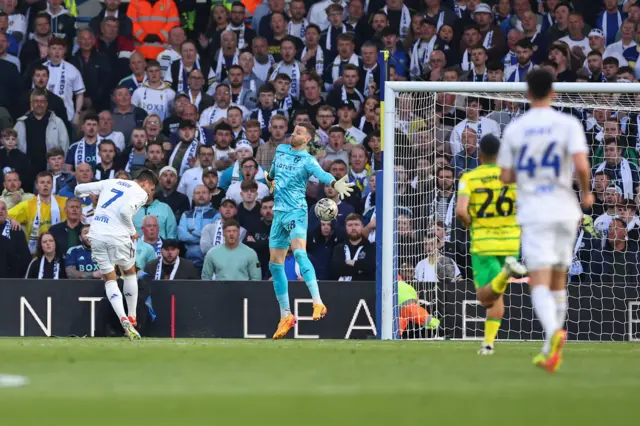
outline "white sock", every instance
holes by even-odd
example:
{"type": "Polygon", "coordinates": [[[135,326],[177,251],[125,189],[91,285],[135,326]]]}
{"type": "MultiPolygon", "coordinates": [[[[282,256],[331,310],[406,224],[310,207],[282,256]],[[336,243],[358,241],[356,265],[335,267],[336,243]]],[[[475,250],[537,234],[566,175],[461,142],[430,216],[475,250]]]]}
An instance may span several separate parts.
{"type": "Polygon", "coordinates": [[[105,283],[105,289],[107,297],[119,319],[126,316],[124,307],[122,294],[118,286],[116,281],[110,280],[105,283]]]}
{"type": "Polygon", "coordinates": [[[137,316],[138,286],[137,275],[126,276],[126,274],[123,278],[123,290],[127,305],[127,311],[129,316],[136,318],[137,316]]]}
{"type": "Polygon", "coordinates": [[[312,296],[312,303],[315,305],[319,304],[323,304],[321,297],[318,295],[316,296],[312,296]]]}
{"type": "Polygon", "coordinates": [[[556,313],[556,307],[555,302],[548,287],[543,285],[539,285],[532,288],[531,293],[532,304],[537,317],[541,324],[544,331],[545,341],[542,351],[546,354],[549,352],[551,338],[557,329],[559,328],[556,313]]]}
{"type": "Polygon", "coordinates": [[[554,299],[556,308],[556,315],[558,322],[559,328],[564,328],[567,314],[567,309],[568,303],[566,290],[559,290],[555,291],[550,291],[554,299]]]}

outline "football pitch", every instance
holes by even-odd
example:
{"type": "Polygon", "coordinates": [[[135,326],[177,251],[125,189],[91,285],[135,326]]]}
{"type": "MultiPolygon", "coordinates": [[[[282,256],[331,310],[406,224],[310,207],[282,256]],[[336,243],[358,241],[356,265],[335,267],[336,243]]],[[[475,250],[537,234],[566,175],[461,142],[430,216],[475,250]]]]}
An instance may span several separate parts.
{"type": "Polygon", "coordinates": [[[563,367],[553,376],[531,366],[531,360],[539,348],[539,343],[498,343],[496,354],[490,357],[476,356],[478,342],[395,342],[361,341],[146,340],[135,342],[117,339],[0,339],[0,374],[25,375],[31,382],[25,387],[0,389],[0,426],[31,425],[109,425],[252,425],[400,425],[404,424],[477,426],[606,425],[638,424],[640,417],[640,345],[631,343],[611,344],[567,344],[563,367]]]}

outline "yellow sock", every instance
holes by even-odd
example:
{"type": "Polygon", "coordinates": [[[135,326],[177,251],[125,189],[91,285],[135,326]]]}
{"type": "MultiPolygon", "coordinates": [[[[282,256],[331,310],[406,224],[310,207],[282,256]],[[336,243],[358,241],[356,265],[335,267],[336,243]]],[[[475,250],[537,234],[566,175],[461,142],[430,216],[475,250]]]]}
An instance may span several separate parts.
{"type": "Polygon", "coordinates": [[[505,292],[510,278],[509,274],[505,270],[501,270],[498,274],[490,283],[491,289],[497,294],[501,294],[505,292]]]}
{"type": "Polygon", "coordinates": [[[501,324],[501,319],[487,318],[485,322],[485,332],[483,344],[486,345],[493,345],[495,340],[501,324]]]}

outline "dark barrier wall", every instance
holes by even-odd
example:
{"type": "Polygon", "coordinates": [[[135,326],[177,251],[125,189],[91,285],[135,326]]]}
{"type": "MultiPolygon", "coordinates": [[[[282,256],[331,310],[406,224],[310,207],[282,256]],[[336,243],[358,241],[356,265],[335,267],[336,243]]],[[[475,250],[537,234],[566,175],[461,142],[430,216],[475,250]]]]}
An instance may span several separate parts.
{"type": "MultiPolygon", "coordinates": [[[[157,319],[144,330],[143,334],[152,337],[179,337],[270,338],[280,317],[271,282],[243,282],[157,281],[149,284],[157,319]]],[[[104,335],[106,318],[115,319],[108,302],[103,300],[104,288],[100,281],[0,280],[0,336],[81,336],[104,335]]],[[[375,282],[321,282],[322,297],[328,308],[328,317],[318,322],[311,321],[311,300],[304,282],[290,282],[291,308],[300,320],[290,336],[300,338],[343,339],[361,339],[375,336],[375,282]]],[[[640,339],[640,286],[626,284],[569,285],[570,300],[568,327],[571,340],[612,341],[640,339]]],[[[439,336],[453,339],[482,337],[484,310],[477,306],[472,284],[465,287],[464,283],[452,283],[450,288],[443,287],[422,293],[424,299],[432,301],[431,308],[444,321],[439,336]]],[[[507,307],[499,339],[538,339],[542,337],[538,323],[534,318],[526,285],[512,284],[505,301],[507,307]]],[[[147,310],[140,302],[138,312],[147,310]]]]}

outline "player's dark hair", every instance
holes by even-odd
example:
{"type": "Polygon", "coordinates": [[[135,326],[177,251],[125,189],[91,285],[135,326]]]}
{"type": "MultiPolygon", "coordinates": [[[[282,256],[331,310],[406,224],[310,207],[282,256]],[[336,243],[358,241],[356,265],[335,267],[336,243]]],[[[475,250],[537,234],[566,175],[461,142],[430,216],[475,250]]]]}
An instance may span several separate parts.
{"type": "Polygon", "coordinates": [[[223,229],[225,229],[228,227],[234,226],[240,229],[240,226],[238,222],[234,219],[227,219],[229,220],[225,220],[223,224],[223,229]]]}
{"type": "Polygon", "coordinates": [[[315,138],[316,134],[316,130],[314,126],[310,123],[306,122],[302,122],[297,125],[298,126],[304,128],[307,132],[311,138],[312,142],[315,138]]]}
{"type": "Polygon", "coordinates": [[[348,214],[345,220],[345,224],[350,221],[359,221],[362,223],[363,223],[363,219],[361,215],[357,213],[351,213],[349,214],[348,214]]]}
{"type": "Polygon", "coordinates": [[[152,184],[157,186],[158,184],[158,178],[156,174],[152,171],[148,169],[144,168],[135,173],[134,179],[137,181],[142,182],[147,182],[152,183],[152,184]]]}
{"type": "Polygon", "coordinates": [[[542,100],[548,98],[553,89],[553,85],[555,78],[552,73],[544,69],[535,69],[526,74],[526,79],[529,96],[534,100],[542,100]]]}
{"type": "Polygon", "coordinates": [[[481,138],[479,146],[480,148],[480,152],[485,155],[492,158],[497,156],[500,146],[500,139],[496,136],[492,134],[486,134],[481,138]]]}

